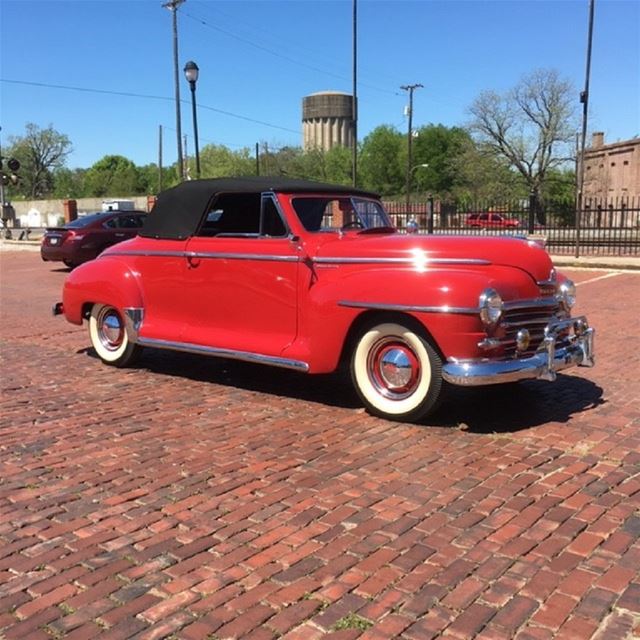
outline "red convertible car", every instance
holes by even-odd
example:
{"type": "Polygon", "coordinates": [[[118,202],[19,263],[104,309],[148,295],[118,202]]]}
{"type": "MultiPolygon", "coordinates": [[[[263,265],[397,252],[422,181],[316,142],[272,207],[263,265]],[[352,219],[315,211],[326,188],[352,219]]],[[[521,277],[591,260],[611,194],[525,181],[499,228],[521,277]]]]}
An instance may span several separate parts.
{"type": "Polygon", "coordinates": [[[557,274],[547,253],[536,244],[517,238],[423,236],[400,233],[393,228],[377,196],[362,190],[291,179],[257,177],[186,182],[160,194],[138,237],[109,248],[94,260],[73,270],[64,283],[63,300],[54,306],[54,315],[63,313],[69,322],[79,325],[87,320],[91,344],[104,363],[123,367],[133,362],[143,347],[176,350],[284,367],[310,374],[332,372],[347,363],[357,392],[370,413],[390,419],[408,421],[421,419],[438,405],[444,385],[485,385],[529,379],[555,380],[557,371],[576,365],[593,366],[593,331],[585,317],[571,317],[576,292],[573,283],[557,274]]]}

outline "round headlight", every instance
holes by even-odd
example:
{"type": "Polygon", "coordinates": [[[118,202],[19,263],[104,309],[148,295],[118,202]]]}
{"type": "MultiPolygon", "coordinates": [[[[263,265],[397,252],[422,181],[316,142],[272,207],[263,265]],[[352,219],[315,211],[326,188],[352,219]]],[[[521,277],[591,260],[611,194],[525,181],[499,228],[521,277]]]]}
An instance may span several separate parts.
{"type": "Polygon", "coordinates": [[[503,302],[501,296],[493,289],[489,288],[484,290],[481,294],[479,299],[480,317],[483,323],[488,326],[491,326],[497,323],[501,316],[503,311],[503,302]]]}
{"type": "Polygon", "coordinates": [[[576,287],[573,281],[567,279],[560,284],[559,289],[559,298],[560,302],[564,305],[566,309],[571,309],[575,305],[576,299],[576,287]]]}

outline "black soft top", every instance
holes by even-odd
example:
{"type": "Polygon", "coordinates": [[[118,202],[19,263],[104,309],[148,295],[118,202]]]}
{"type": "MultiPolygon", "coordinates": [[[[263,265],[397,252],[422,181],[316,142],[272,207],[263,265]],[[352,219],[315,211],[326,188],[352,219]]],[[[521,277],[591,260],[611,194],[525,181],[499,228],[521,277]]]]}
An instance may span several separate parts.
{"type": "Polygon", "coordinates": [[[159,194],[155,205],[147,217],[139,235],[145,237],[171,239],[184,239],[195,234],[204,215],[208,210],[216,195],[222,193],[258,193],[269,192],[349,194],[377,198],[377,194],[351,187],[283,177],[252,176],[242,177],[197,180],[184,182],[159,194]]]}

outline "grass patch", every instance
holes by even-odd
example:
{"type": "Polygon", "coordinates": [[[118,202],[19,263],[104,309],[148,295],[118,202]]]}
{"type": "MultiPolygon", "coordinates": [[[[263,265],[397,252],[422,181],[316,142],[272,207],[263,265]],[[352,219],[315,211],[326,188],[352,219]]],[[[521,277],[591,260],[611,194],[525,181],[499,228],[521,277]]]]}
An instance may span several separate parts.
{"type": "Polygon", "coordinates": [[[351,629],[355,629],[364,631],[370,628],[373,624],[372,622],[354,613],[350,613],[345,616],[336,622],[332,629],[332,630],[337,631],[351,629]]]}

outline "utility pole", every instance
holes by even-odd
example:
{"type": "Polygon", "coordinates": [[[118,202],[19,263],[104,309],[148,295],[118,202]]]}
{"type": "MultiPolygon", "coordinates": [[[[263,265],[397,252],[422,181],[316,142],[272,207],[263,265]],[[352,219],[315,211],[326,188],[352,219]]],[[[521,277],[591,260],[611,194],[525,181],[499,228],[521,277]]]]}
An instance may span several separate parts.
{"type": "Polygon", "coordinates": [[[353,52],[352,56],[353,68],[352,72],[353,76],[352,113],[353,138],[352,161],[352,177],[353,187],[357,187],[357,164],[358,142],[358,121],[357,98],[357,0],[353,0],[352,14],[353,46],[353,52]]]}
{"type": "Polygon", "coordinates": [[[423,88],[423,84],[415,83],[417,84],[405,85],[399,87],[403,90],[408,91],[409,95],[408,118],[407,149],[408,153],[406,171],[406,210],[407,216],[410,212],[411,178],[412,156],[412,132],[413,102],[413,91],[418,88],[423,88]]]}
{"type": "Polygon", "coordinates": [[[176,109],[176,124],[177,142],[178,164],[178,171],[180,180],[184,180],[184,166],[182,150],[181,116],[180,111],[179,65],[178,64],[178,40],[177,13],[178,7],[186,0],[168,0],[162,7],[169,9],[172,13],[173,41],[174,75],[175,105],[176,109]]]}
{"type": "Polygon", "coordinates": [[[163,159],[162,155],[163,149],[162,150],[163,140],[163,129],[162,125],[159,125],[159,130],[158,153],[158,192],[162,191],[163,183],[162,176],[163,170],[163,159]]]}
{"type": "Polygon", "coordinates": [[[589,91],[591,60],[593,28],[594,12],[594,4],[595,0],[590,0],[589,5],[589,21],[587,51],[586,68],[585,87],[580,96],[580,101],[583,105],[582,124],[582,130],[580,148],[580,165],[578,191],[576,205],[576,237],[575,256],[579,257],[580,252],[581,228],[581,217],[584,200],[583,194],[584,182],[584,158],[587,128],[589,91]]]}
{"type": "Polygon", "coordinates": [[[183,179],[190,180],[189,163],[188,151],[187,142],[187,137],[186,133],[183,137],[184,143],[184,164],[185,170],[184,174],[183,179]]]}

